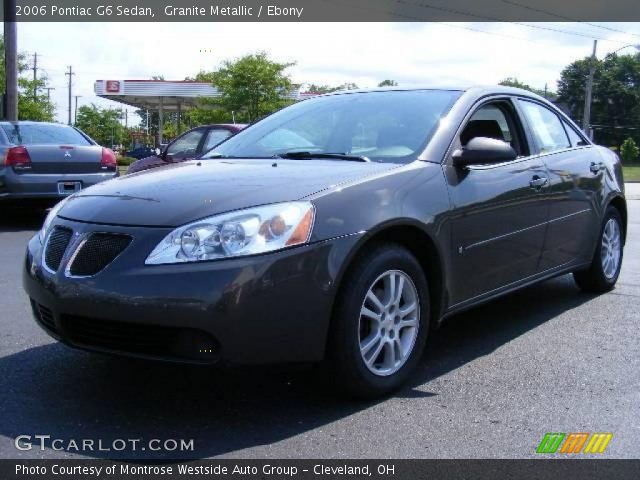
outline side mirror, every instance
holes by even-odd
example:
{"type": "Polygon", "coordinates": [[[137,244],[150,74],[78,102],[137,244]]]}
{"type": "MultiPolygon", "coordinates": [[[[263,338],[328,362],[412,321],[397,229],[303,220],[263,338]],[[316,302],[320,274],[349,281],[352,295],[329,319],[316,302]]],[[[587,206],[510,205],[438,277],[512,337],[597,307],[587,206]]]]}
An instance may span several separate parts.
{"type": "Polygon", "coordinates": [[[155,148],[155,154],[158,156],[160,156],[164,154],[162,153],[160,148],[155,148]]]}
{"type": "Polygon", "coordinates": [[[475,164],[485,164],[505,162],[517,159],[517,154],[511,145],[503,141],[491,138],[483,137],[475,137],[470,140],[465,147],[457,150],[452,155],[453,161],[453,165],[459,167],[475,164]]]}

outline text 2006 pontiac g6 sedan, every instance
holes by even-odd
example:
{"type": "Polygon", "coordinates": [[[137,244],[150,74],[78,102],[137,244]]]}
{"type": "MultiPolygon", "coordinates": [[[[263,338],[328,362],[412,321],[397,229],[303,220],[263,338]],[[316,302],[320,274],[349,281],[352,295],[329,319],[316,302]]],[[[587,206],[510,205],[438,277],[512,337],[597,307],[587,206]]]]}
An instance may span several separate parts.
{"type": "Polygon", "coordinates": [[[341,92],[300,102],[261,120],[197,160],[122,177],[76,193],[52,209],[41,230],[29,243],[23,279],[38,323],[52,336],[76,348],[174,361],[201,363],[256,363],[327,360],[340,384],[352,394],[367,397],[383,394],[403,384],[421,357],[428,332],[447,316],[532,283],[570,272],[582,289],[599,293],[613,288],[620,272],[627,218],[620,162],[613,152],[592,144],[567,117],[544,99],[525,91],[506,88],[424,89],[341,92]]]}

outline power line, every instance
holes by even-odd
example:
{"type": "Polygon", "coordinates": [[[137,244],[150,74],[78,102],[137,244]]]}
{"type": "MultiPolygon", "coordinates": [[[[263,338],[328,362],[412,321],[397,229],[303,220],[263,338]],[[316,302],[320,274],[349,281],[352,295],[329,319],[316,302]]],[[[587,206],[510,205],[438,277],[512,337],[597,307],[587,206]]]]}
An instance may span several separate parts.
{"type": "MultiPolygon", "coordinates": [[[[451,13],[478,19],[477,20],[503,22],[528,28],[554,32],[569,35],[577,36],[585,38],[594,39],[616,43],[626,43],[620,41],[612,40],[584,33],[537,25],[531,25],[527,23],[510,21],[507,22],[503,19],[472,12],[430,4],[425,2],[417,2],[406,0],[394,0],[396,3],[416,6],[422,8],[435,10],[447,13],[451,13]]],[[[417,18],[413,17],[414,19],[418,20],[417,18]]]]}
{"type": "MultiPolygon", "coordinates": [[[[505,3],[508,4],[539,13],[542,13],[550,16],[569,21],[574,22],[578,21],[573,18],[545,10],[539,8],[533,7],[509,0],[501,0],[505,3]]],[[[610,27],[588,22],[579,22],[587,25],[606,30],[640,38],[640,34],[625,31],[610,27]]]]}

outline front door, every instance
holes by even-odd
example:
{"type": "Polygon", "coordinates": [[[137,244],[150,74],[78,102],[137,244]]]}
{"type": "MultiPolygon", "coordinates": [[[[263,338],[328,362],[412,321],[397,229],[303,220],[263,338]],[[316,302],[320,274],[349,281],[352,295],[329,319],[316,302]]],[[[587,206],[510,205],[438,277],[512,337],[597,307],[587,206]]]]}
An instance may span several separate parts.
{"type": "Polygon", "coordinates": [[[544,242],[546,224],[548,217],[548,198],[547,194],[548,174],[543,159],[531,155],[522,124],[511,99],[504,99],[487,103],[479,107],[468,120],[453,148],[465,145],[472,137],[489,137],[509,142],[519,155],[518,159],[506,163],[453,167],[450,158],[444,166],[453,210],[451,225],[453,290],[450,294],[452,306],[489,293],[536,274],[544,242]]]}

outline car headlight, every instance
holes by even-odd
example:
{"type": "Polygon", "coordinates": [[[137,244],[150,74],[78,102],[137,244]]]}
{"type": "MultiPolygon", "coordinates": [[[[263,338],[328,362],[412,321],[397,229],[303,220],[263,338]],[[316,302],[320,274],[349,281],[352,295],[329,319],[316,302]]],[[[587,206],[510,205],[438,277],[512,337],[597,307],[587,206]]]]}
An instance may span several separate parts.
{"type": "Polygon", "coordinates": [[[283,203],[251,208],[210,217],[177,228],[163,239],[154,249],[145,261],[146,265],[192,262],[237,257],[268,252],[306,243],[311,234],[315,213],[314,207],[309,201],[283,203]]]}
{"type": "Polygon", "coordinates": [[[56,217],[58,213],[64,205],[71,197],[66,197],[55,205],[56,206],[52,207],[44,221],[43,225],[39,232],[39,238],[41,243],[44,244],[49,228],[51,224],[56,217]]]}

